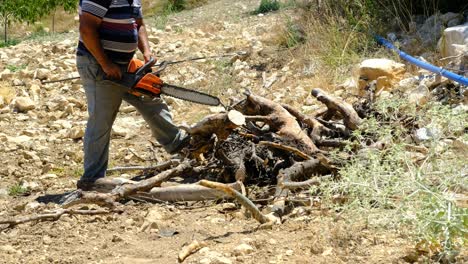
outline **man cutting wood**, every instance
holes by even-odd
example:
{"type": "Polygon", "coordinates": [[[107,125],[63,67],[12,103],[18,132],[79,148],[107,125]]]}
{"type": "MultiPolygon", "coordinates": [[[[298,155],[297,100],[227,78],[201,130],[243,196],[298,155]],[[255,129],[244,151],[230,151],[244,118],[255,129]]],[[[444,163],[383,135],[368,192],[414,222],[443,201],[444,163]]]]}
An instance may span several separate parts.
{"type": "Polygon", "coordinates": [[[86,94],[89,116],[84,138],[84,173],[77,184],[78,188],[86,191],[99,189],[113,182],[104,178],[108,165],[110,137],[113,124],[122,101],[123,100],[134,106],[150,126],[153,135],[168,153],[175,153],[181,150],[189,141],[189,136],[185,134],[172,123],[172,117],[166,103],[160,99],[152,100],[144,99],[128,93],[118,85],[107,79],[119,80],[138,48],[143,54],[145,62],[149,61],[152,55],[142,14],[141,0],[80,0],[80,24],[79,28],[80,38],[77,53],[77,66],[86,94]]]}

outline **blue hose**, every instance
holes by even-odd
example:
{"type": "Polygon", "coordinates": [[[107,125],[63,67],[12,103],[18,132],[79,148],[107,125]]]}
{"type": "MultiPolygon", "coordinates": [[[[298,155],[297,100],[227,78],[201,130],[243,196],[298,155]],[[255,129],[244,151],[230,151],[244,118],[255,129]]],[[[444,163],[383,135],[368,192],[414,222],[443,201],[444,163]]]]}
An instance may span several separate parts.
{"type": "Polygon", "coordinates": [[[468,78],[462,76],[441,68],[417,59],[398,49],[391,43],[384,38],[377,35],[373,35],[378,43],[386,47],[391,50],[393,50],[397,52],[401,58],[419,67],[440,75],[466,86],[468,86],[468,78]]]}

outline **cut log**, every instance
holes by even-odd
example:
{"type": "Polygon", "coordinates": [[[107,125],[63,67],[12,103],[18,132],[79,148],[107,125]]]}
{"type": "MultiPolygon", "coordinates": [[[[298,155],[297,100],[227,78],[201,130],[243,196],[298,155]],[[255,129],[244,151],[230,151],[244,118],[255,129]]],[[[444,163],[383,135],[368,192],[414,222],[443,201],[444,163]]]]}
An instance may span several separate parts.
{"type": "Polygon", "coordinates": [[[191,136],[199,136],[205,138],[210,138],[214,134],[221,140],[226,139],[231,133],[234,129],[245,124],[245,118],[243,114],[235,110],[232,110],[227,113],[221,113],[210,115],[206,117],[201,121],[186,130],[191,136]]]}
{"type": "Polygon", "coordinates": [[[362,120],[354,109],[351,105],[328,94],[319,88],[314,88],[311,93],[318,100],[326,105],[330,111],[338,111],[343,117],[345,126],[352,130],[356,130],[362,122],[362,120]]]}

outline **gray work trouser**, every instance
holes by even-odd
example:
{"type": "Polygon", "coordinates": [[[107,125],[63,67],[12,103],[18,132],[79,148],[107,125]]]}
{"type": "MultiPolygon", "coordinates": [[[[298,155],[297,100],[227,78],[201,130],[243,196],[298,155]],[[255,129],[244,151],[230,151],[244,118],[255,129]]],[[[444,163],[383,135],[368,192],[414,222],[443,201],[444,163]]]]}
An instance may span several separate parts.
{"type": "Polygon", "coordinates": [[[110,138],[113,124],[122,101],[122,99],[135,107],[149,125],[153,135],[156,139],[168,152],[172,152],[182,143],[183,137],[182,133],[172,122],[172,117],[168,108],[164,101],[160,99],[153,100],[145,99],[129,94],[121,87],[107,80],[103,80],[104,74],[103,70],[94,58],[90,56],[85,55],[83,56],[77,56],[77,66],[86,94],[89,116],[84,138],[84,173],[81,180],[92,181],[104,177],[108,164],[110,138]]]}

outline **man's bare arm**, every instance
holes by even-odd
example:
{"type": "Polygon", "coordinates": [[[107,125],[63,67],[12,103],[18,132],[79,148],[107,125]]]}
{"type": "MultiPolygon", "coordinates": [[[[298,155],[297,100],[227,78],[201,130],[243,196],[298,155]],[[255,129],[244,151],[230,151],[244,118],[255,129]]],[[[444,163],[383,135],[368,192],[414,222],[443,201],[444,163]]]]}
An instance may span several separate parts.
{"type": "Polygon", "coordinates": [[[145,63],[149,61],[153,55],[151,51],[151,49],[149,45],[148,36],[145,23],[144,22],[142,18],[136,20],[138,27],[138,47],[139,49],[142,53],[144,57],[145,61],[145,63]]]}
{"type": "Polygon", "coordinates": [[[84,44],[88,50],[94,57],[101,66],[103,70],[109,78],[116,79],[121,79],[122,75],[119,67],[111,61],[109,59],[105,53],[100,41],[98,30],[102,22],[102,19],[90,14],[84,11],[80,18],[80,24],[79,28],[82,39],[84,44]]]}

